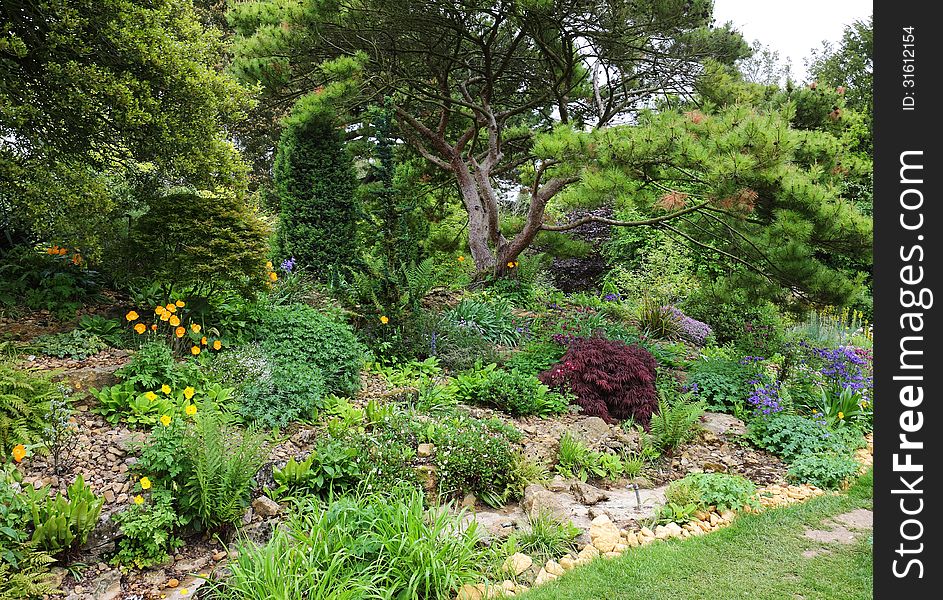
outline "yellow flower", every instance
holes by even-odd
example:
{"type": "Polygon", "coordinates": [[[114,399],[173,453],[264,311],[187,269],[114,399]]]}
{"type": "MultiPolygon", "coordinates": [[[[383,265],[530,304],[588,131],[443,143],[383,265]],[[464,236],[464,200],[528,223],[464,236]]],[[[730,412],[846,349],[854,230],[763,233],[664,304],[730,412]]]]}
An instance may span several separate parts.
{"type": "Polygon", "coordinates": [[[197,323],[192,323],[191,326],[191,330],[195,333],[199,333],[201,330],[201,326],[197,323]]]}
{"type": "Polygon", "coordinates": [[[185,588],[180,588],[179,591],[180,596],[185,596],[189,594],[189,592],[188,588],[184,587],[185,588]]]}
{"type": "Polygon", "coordinates": [[[159,315],[163,314],[166,310],[163,306],[156,306],[154,310],[155,314],[159,315]]]}
{"type": "Polygon", "coordinates": [[[160,423],[164,426],[168,426],[171,422],[171,418],[170,416],[165,414],[160,417],[160,423]]]}
{"type": "Polygon", "coordinates": [[[161,387],[161,391],[165,394],[170,394],[172,390],[171,391],[171,387],[167,384],[163,384],[161,387]]]}
{"type": "Polygon", "coordinates": [[[138,323],[134,326],[134,330],[139,334],[144,334],[147,328],[144,323],[138,323]]]}
{"type": "Polygon", "coordinates": [[[152,391],[147,391],[149,392],[146,392],[145,396],[148,400],[153,401],[157,399],[157,394],[152,391]]]}
{"type": "Polygon", "coordinates": [[[220,350],[222,345],[220,340],[215,340],[213,343],[213,349],[218,351],[219,350],[220,350]]]}
{"type": "Polygon", "coordinates": [[[388,324],[389,320],[389,318],[388,317],[384,315],[385,316],[381,316],[379,320],[380,320],[381,324],[385,325],[388,324]]]}
{"type": "Polygon", "coordinates": [[[181,300],[177,300],[175,303],[175,306],[181,308],[185,307],[185,302],[181,300]]]}
{"type": "Polygon", "coordinates": [[[171,314],[170,312],[165,310],[165,311],[160,314],[160,320],[163,321],[167,321],[171,318],[171,314]]]}
{"type": "Polygon", "coordinates": [[[23,444],[17,444],[12,450],[12,454],[13,458],[17,463],[21,462],[28,452],[23,444]]]}
{"type": "Polygon", "coordinates": [[[276,273],[274,271],[269,273],[269,279],[273,282],[277,281],[278,277],[276,273]]]}
{"type": "Polygon", "coordinates": [[[465,258],[465,257],[460,255],[457,259],[460,262],[464,262],[465,258]]]}
{"type": "Polygon", "coordinates": [[[133,309],[126,314],[126,320],[130,322],[137,320],[139,317],[138,313],[136,313],[133,309]]]}
{"type": "Polygon", "coordinates": [[[843,420],[844,418],[844,413],[842,412],[838,412],[838,418],[839,420],[843,420]]]}
{"type": "Polygon", "coordinates": [[[186,332],[186,329],[182,326],[178,326],[175,331],[175,334],[177,338],[182,338],[186,332]]]}
{"type": "Polygon", "coordinates": [[[136,495],[134,498],[134,503],[137,505],[142,505],[144,502],[144,498],[140,495],[136,495]]]}
{"type": "Polygon", "coordinates": [[[147,490],[151,488],[151,482],[148,477],[145,476],[140,479],[140,484],[142,489],[147,490]]]}
{"type": "Polygon", "coordinates": [[[170,312],[171,313],[175,313],[177,310],[177,306],[174,304],[170,303],[166,305],[166,310],[170,312]]]}
{"type": "Polygon", "coordinates": [[[187,386],[184,390],[183,394],[186,399],[189,400],[195,395],[195,389],[191,386],[187,386]]]}
{"type": "Polygon", "coordinates": [[[179,326],[181,322],[179,318],[175,315],[169,318],[169,324],[174,327],[175,327],[179,326]]]}
{"type": "Polygon", "coordinates": [[[269,260],[266,264],[266,268],[269,270],[273,270],[273,263],[270,261],[269,260]]]}
{"type": "Polygon", "coordinates": [[[201,344],[205,346],[206,344],[207,346],[208,341],[206,336],[203,336],[201,339],[201,344]]]}
{"type": "Polygon", "coordinates": [[[199,346],[192,346],[191,349],[191,354],[195,356],[200,354],[201,350],[199,346]]]}
{"type": "Polygon", "coordinates": [[[513,268],[514,267],[514,263],[511,261],[510,260],[507,264],[508,269],[509,268],[513,268]]]}
{"type": "Polygon", "coordinates": [[[195,415],[197,411],[197,408],[195,404],[188,404],[185,409],[185,413],[186,415],[191,416],[195,415]]]}

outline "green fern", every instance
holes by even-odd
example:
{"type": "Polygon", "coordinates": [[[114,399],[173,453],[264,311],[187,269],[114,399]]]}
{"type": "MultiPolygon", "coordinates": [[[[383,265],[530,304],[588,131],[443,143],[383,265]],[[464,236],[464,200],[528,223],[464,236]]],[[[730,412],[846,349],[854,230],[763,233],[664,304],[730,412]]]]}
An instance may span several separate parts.
{"type": "Polygon", "coordinates": [[[404,269],[404,275],[406,283],[409,304],[414,308],[419,306],[420,302],[431,290],[435,283],[434,262],[430,256],[418,264],[414,263],[404,269]]]}
{"type": "Polygon", "coordinates": [[[9,365],[0,363],[0,452],[4,456],[8,456],[14,445],[33,443],[44,425],[44,417],[48,410],[49,401],[58,393],[56,385],[47,378],[20,371],[9,365]]]}
{"type": "Polygon", "coordinates": [[[54,593],[55,589],[49,582],[49,565],[55,561],[49,554],[35,550],[31,544],[23,544],[19,550],[20,559],[16,568],[0,559],[0,600],[26,600],[54,593]]]}
{"type": "Polygon", "coordinates": [[[697,430],[695,426],[705,410],[705,404],[699,401],[695,402],[690,401],[690,394],[685,394],[673,401],[669,401],[664,393],[660,393],[658,412],[651,417],[651,434],[655,444],[659,449],[670,455],[683,444],[693,438],[697,430]]]}

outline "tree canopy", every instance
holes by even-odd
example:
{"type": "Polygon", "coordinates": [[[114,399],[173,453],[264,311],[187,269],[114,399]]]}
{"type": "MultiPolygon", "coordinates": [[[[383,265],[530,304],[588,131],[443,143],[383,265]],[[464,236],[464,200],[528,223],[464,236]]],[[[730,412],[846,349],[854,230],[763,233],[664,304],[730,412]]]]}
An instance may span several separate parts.
{"type": "Polygon", "coordinates": [[[241,185],[246,169],[226,134],[226,127],[241,118],[253,102],[248,89],[220,70],[224,50],[218,30],[203,26],[189,0],[155,0],[144,3],[127,0],[57,0],[4,2],[0,11],[0,183],[0,215],[9,243],[13,228],[20,237],[62,237],[70,221],[107,212],[111,205],[108,190],[114,183],[108,179],[139,163],[150,163],[169,181],[209,188],[219,185],[241,185]]]}

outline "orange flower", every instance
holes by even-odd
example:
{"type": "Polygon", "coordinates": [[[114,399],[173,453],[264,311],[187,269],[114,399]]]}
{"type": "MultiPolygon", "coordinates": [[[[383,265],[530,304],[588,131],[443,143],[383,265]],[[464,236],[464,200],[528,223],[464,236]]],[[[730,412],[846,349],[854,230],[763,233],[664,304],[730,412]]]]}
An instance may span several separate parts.
{"type": "Polygon", "coordinates": [[[273,282],[277,281],[278,277],[276,273],[274,271],[269,273],[269,279],[273,282]]]}
{"type": "Polygon", "coordinates": [[[160,320],[163,321],[168,321],[168,320],[171,316],[170,312],[165,310],[165,311],[160,314],[160,320]]]}
{"type": "Polygon", "coordinates": [[[139,316],[137,312],[133,310],[130,310],[126,315],[126,320],[130,322],[137,320],[139,316]]]}
{"type": "Polygon", "coordinates": [[[50,255],[54,255],[58,254],[58,246],[52,246],[46,250],[46,253],[50,255]]]}
{"type": "Polygon", "coordinates": [[[156,323],[155,323],[150,326],[150,327],[152,331],[156,331],[158,327],[156,323]]]}
{"type": "Polygon", "coordinates": [[[177,300],[175,303],[175,306],[181,308],[185,307],[185,302],[181,300],[177,300]]]}
{"type": "Polygon", "coordinates": [[[178,326],[175,331],[175,334],[177,338],[179,338],[183,337],[186,332],[185,328],[181,326],[178,326]]]}
{"type": "Polygon", "coordinates": [[[67,249],[63,247],[64,248],[60,248],[58,253],[60,256],[64,256],[68,251],[67,249]]]}
{"type": "Polygon", "coordinates": [[[73,264],[79,266],[82,262],[82,258],[80,254],[74,254],[71,260],[73,264]]]}
{"type": "Polygon", "coordinates": [[[201,338],[201,344],[205,346],[208,343],[207,338],[206,336],[205,336],[201,338]]]}
{"type": "Polygon", "coordinates": [[[175,327],[179,326],[181,322],[179,316],[178,318],[175,314],[169,318],[169,324],[174,327],[175,327]]]}
{"type": "Polygon", "coordinates": [[[166,310],[163,306],[156,306],[154,310],[155,314],[159,315],[163,314],[166,310]]]}
{"type": "Polygon", "coordinates": [[[12,450],[12,454],[13,458],[17,463],[21,462],[28,452],[23,444],[17,444],[12,450]]]}
{"type": "Polygon", "coordinates": [[[222,345],[220,340],[215,340],[213,343],[213,349],[218,351],[219,350],[220,350],[222,345]]]}
{"type": "Polygon", "coordinates": [[[507,267],[510,268],[514,268],[515,265],[513,261],[509,261],[507,264],[507,267]]]}
{"type": "Polygon", "coordinates": [[[456,259],[460,262],[464,262],[465,258],[464,256],[460,256],[456,259]]]}
{"type": "Polygon", "coordinates": [[[191,354],[195,356],[200,354],[201,350],[199,346],[192,346],[191,349],[191,354]]]}
{"type": "Polygon", "coordinates": [[[201,327],[198,323],[195,323],[191,324],[191,329],[194,333],[198,333],[201,331],[201,327]]]}
{"type": "Polygon", "coordinates": [[[175,313],[177,311],[177,307],[176,305],[171,303],[166,305],[166,309],[171,313],[175,313]]]}
{"type": "Polygon", "coordinates": [[[145,324],[143,323],[138,323],[134,326],[134,330],[140,335],[140,334],[144,334],[147,328],[145,324]]]}

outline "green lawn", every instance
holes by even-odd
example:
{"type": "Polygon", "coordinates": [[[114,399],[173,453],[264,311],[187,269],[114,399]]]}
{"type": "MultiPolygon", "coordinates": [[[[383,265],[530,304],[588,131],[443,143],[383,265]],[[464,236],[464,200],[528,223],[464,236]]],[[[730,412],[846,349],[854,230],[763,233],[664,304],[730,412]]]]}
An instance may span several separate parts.
{"type": "Polygon", "coordinates": [[[846,495],[820,497],[799,505],[739,517],[734,525],[707,536],[656,544],[630,550],[618,559],[595,561],[523,596],[527,600],[557,599],[576,600],[708,600],[863,600],[872,598],[872,557],[870,535],[864,532],[854,545],[829,545],[830,553],[804,559],[803,550],[822,546],[804,537],[805,528],[820,528],[823,519],[857,508],[872,508],[873,477],[869,474],[859,479],[846,495]]]}

